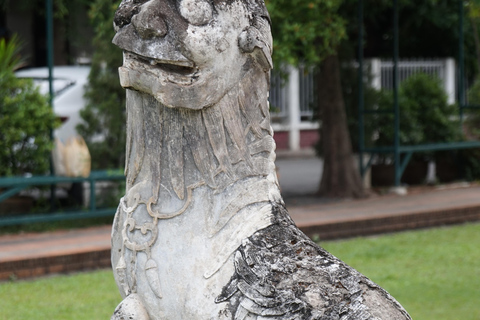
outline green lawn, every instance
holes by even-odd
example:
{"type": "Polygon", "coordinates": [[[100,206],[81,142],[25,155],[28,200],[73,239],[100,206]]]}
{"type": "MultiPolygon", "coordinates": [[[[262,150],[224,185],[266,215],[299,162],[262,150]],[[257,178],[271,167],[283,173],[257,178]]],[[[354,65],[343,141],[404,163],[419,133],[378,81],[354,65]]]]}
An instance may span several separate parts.
{"type": "MultiPolygon", "coordinates": [[[[458,226],[400,233],[396,234],[339,241],[320,242],[322,246],[381,285],[401,302],[415,320],[450,320],[454,319],[475,320],[480,319],[480,223],[458,226]]],[[[83,319],[109,319],[120,298],[111,271],[98,271],[64,276],[55,276],[29,281],[20,281],[0,283],[0,319],[48,319],[52,320],[83,319]]]]}
{"type": "Polygon", "coordinates": [[[361,272],[388,291],[399,301],[415,320],[451,320],[455,319],[470,320],[480,320],[480,223],[418,231],[412,231],[389,235],[375,237],[361,238],[343,241],[321,242],[322,246],[333,254],[361,272]]]}
{"type": "Polygon", "coordinates": [[[8,320],[79,320],[110,319],[113,311],[121,299],[119,292],[114,281],[112,272],[107,270],[93,272],[47,277],[35,280],[10,282],[0,284],[0,320],[8,320]]]}

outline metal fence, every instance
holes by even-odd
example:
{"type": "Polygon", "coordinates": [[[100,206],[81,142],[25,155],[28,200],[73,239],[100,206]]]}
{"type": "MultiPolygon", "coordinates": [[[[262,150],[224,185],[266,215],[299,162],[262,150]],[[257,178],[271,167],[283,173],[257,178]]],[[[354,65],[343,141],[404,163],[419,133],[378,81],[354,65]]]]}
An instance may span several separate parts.
{"type": "MultiPolygon", "coordinates": [[[[398,78],[400,83],[407,79],[411,76],[417,73],[424,73],[442,80],[445,79],[446,73],[445,60],[409,60],[407,61],[399,61],[398,66],[398,78]]],[[[381,88],[393,90],[393,67],[394,65],[392,61],[381,60],[381,88]]]]}
{"type": "Polygon", "coordinates": [[[270,112],[274,118],[283,118],[287,116],[287,112],[288,92],[285,85],[285,80],[282,78],[280,73],[273,71],[271,75],[271,81],[269,95],[270,112]]]}
{"type": "MultiPolygon", "coordinates": [[[[298,92],[300,104],[300,115],[303,120],[309,120],[313,115],[313,109],[315,97],[314,80],[314,68],[309,68],[299,67],[299,92],[298,92]]],[[[286,85],[285,85],[288,80],[281,77],[280,73],[273,70],[271,80],[271,85],[269,99],[271,111],[273,118],[280,119],[286,117],[288,114],[288,91],[286,85]]]]}
{"type": "MultiPolygon", "coordinates": [[[[422,72],[440,79],[447,94],[449,103],[455,103],[455,61],[451,58],[446,59],[418,60],[400,60],[398,66],[398,75],[400,83],[416,73],[422,72]]],[[[308,121],[312,118],[315,99],[314,69],[299,67],[299,89],[300,113],[301,121],[308,121]]],[[[283,80],[278,72],[273,71],[271,81],[270,96],[269,100],[273,119],[280,122],[288,116],[288,103],[289,99],[287,85],[288,78],[283,80]]],[[[393,89],[393,62],[388,60],[370,59],[366,65],[372,77],[372,87],[379,89],[393,89]]]]}

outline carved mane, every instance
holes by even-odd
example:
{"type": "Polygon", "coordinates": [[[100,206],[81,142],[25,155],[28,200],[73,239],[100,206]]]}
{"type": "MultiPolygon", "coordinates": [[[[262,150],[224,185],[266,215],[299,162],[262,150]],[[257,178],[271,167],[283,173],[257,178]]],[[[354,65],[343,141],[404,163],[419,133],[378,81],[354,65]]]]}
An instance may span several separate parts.
{"type": "Polygon", "coordinates": [[[157,199],[161,184],[173,190],[178,198],[183,200],[188,188],[194,185],[205,184],[211,188],[219,191],[231,184],[246,177],[260,175],[265,176],[273,171],[274,151],[273,132],[271,128],[266,94],[268,87],[268,74],[258,69],[251,69],[242,82],[233,88],[216,104],[200,110],[192,110],[167,108],[147,94],[129,90],[127,92],[128,98],[142,102],[127,104],[127,151],[126,164],[127,190],[143,179],[142,169],[151,181],[155,191],[154,195],[157,199]],[[187,179],[184,175],[185,170],[196,171],[195,180],[187,179]],[[145,153],[155,154],[151,159],[160,159],[160,161],[144,161],[145,153]],[[190,153],[194,162],[188,163],[190,153]],[[162,167],[166,162],[169,167],[162,167]],[[258,80],[252,82],[252,77],[258,80]],[[137,124],[144,124],[140,128],[137,124]]]}
{"type": "MultiPolygon", "coordinates": [[[[248,68],[240,82],[232,88],[215,104],[199,109],[172,108],[164,105],[150,94],[127,88],[127,141],[126,162],[127,192],[120,202],[120,211],[124,216],[118,225],[123,225],[121,235],[123,245],[118,257],[114,258],[117,271],[117,280],[126,295],[136,288],[135,268],[127,266],[125,259],[137,262],[137,252],[144,252],[149,258],[159,235],[159,221],[174,218],[192,210],[193,193],[198,188],[207,186],[207,193],[211,203],[216,203],[214,210],[201,210],[197,219],[204,219],[208,237],[216,239],[220,245],[214,258],[205,268],[203,277],[210,278],[219,270],[240,244],[240,240],[271,224],[271,201],[281,201],[275,173],[275,149],[267,99],[270,75],[252,58],[246,62],[248,68]],[[239,226],[230,222],[246,220],[251,222],[239,226]],[[254,205],[251,211],[244,209],[254,205]],[[237,218],[239,211],[244,213],[237,218]]],[[[157,267],[156,261],[150,258],[146,264],[157,267]]],[[[152,279],[149,283],[158,284],[160,280],[152,279]]],[[[160,285],[154,285],[157,291],[160,285]]]]}

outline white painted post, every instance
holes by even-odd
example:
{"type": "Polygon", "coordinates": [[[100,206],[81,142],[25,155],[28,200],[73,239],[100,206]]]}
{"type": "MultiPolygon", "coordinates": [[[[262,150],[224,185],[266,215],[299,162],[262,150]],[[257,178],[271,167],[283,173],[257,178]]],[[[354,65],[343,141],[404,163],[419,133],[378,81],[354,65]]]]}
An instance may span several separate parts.
{"type": "Polygon", "coordinates": [[[298,151],[300,148],[300,106],[299,83],[299,70],[293,66],[289,66],[288,97],[288,111],[289,133],[289,149],[292,151],[298,151]]]}
{"type": "Polygon", "coordinates": [[[455,73],[455,60],[452,58],[447,58],[445,61],[445,70],[444,89],[448,96],[448,103],[450,104],[454,104],[456,95],[455,94],[455,84],[456,80],[455,73]]]}
{"type": "Polygon", "coordinates": [[[377,90],[381,90],[381,60],[377,58],[375,58],[370,60],[371,72],[372,75],[371,86],[377,90]]]}

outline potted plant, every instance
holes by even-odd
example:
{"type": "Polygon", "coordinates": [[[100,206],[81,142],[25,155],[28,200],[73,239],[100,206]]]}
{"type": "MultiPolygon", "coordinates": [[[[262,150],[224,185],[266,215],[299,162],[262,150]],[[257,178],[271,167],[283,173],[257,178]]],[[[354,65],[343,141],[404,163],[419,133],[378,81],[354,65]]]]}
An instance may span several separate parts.
{"type": "MultiPolygon", "coordinates": [[[[399,136],[401,145],[416,145],[451,142],[463,140],[459,128],[457,107],[448,103],[447,96],[438,79],[423,73],[417,73],[401,83],[399,90],[400,120],[400,129],[399,136]]],[[[456,179],[456,168],[449,152],[424,152],[415,154],[406,168],[401,181],[408,184],[420,184],[424,182],[427,175],[428,162],[437,162],[437,178],[445,182],[456,179]]],[[[378,146],[392,146],[394,141],[394,112],[384,112],[376,114],[369,119],[375,132],[370,135],[376,137],[374,144],[378,146]]],[[[383,156],[372,168],[372,185],[392,185],[394,173],[391,155],[383,156]]],[[[392,111],[393,101],[393,92],[382,92],[378,106],[379,110],[392,111]]]]}

